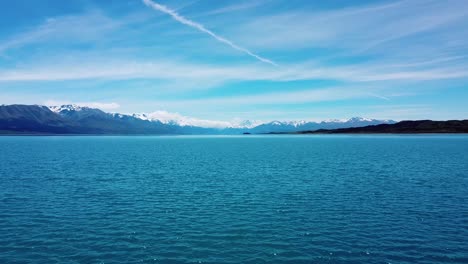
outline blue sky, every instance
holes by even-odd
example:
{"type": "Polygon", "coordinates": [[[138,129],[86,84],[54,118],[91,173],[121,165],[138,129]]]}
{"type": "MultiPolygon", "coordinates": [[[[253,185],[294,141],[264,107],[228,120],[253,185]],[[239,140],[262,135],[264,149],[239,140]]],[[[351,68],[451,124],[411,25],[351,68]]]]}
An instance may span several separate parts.
{"type": "Polygon", "coordinates": [[[171,1],[99,1],[95,0],[53,1],[14,0],[0,2],[0,103],[51,104],[74,103],[99,107],[107,111],[126,113],[164,111],[202,119],[230,121],[241,119],[272,120],[318,120],[361,116],[386,119],[468,119],[468,2],[463,0],[431,1],[310,1],[286,0],[215,1],[201,0],[171,1]]]}

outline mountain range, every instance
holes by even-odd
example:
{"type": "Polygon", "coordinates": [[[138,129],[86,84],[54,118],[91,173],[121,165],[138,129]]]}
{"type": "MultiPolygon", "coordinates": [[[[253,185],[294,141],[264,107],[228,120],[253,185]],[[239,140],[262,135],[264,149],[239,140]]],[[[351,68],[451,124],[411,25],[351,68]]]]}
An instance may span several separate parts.
{"type": "Polygon", "coordinates": [[[356,127],[383,124],[394,124],[394,120],[379,120],[356,117],[345,120],[332,120],[319,122],[297,121],[275,121],[264,123],[260,123],[248,120],[240,122],[237,126],[229,126],[217,128],[196,126],[179,120],[157,119],[148,114],[130,114],[108,113],[98,109],[73,105],[50,106],[32,105],[0,105],[0,132],[4,134],[15,134],[20,133],[31,134],[231,134],[254,133],[287,132],[306,131],[322,129],[334,129],[356,127]]]}

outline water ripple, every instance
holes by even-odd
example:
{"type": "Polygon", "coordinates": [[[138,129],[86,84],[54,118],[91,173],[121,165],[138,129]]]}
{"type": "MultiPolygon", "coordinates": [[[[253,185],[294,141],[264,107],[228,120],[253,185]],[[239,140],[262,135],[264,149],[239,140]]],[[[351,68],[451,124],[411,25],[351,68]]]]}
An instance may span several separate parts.
{"type": "Polygon", "coordinates": [[[468,138],[464,136],[399,137],[395,136],[357,137],[253,137],[4,137],[0,139],[0,169],[0,263],[468,263],[468,138]]]}

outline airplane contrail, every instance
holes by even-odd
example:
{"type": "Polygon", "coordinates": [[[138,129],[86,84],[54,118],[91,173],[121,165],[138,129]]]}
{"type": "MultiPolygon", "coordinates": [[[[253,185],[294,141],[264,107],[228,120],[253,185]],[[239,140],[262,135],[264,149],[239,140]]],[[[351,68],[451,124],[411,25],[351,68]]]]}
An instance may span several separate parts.
{"type": "Polygon", "coordinates": [[[154,2],[150,0],[142,0],[145,5],[154,9],[160,11],[169,15],[174,19],[179,22],[185,25],[189,26],[209,35],[214,38],[220,42],[224,43],[239,51],[243,52],[250,56],[255,58],[265,63],[272,64],[270,65],[278,66],[277,64],[270,60],[262,57],[256,54],[245,48],[241,47],[237,45],[231,41],[218,35],[197,22],[192,21],[180,15],[175,11],[163,5],[154,2]]]}

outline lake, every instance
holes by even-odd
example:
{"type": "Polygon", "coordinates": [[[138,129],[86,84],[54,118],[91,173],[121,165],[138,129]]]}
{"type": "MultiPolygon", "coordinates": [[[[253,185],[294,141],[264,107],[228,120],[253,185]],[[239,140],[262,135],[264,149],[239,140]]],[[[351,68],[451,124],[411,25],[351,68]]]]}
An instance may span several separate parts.
{"type": "Polygon", "coordinates": [[[468,263],[468,135],[375,135],[260,136],[239,136],[12,136],[0,137],[0,263],[468,263]]]}

